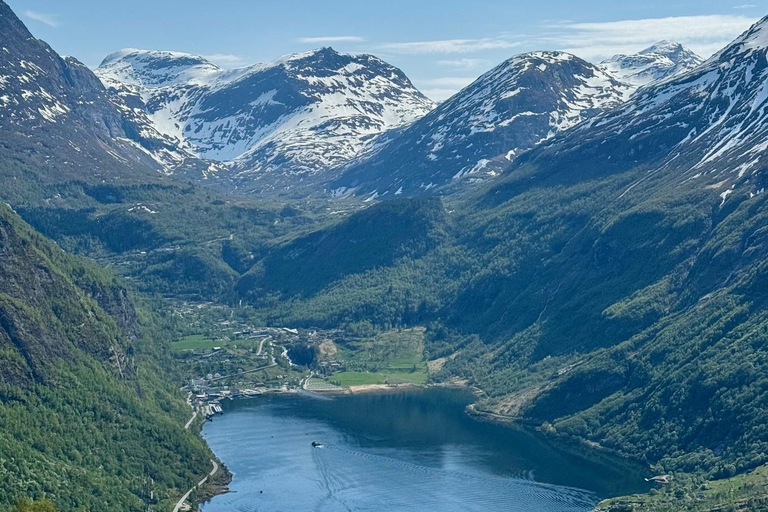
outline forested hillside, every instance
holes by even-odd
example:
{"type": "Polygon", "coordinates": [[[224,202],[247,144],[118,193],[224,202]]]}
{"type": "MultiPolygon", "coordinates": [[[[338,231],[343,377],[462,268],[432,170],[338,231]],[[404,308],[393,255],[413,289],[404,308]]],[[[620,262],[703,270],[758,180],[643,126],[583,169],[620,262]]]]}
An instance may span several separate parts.
{"type": "MultiPolygon", "coordinates": [[[[89,111],[55,123],[34,109],[56,105],[19,103],[19,112],[32,113],[25,123],[0,124],[11,135],[0,140],[0,198],[17,210],[0,206],[0,352],[0,504],[48,496],[62,509],[144,510],[149,483],[164,505],[207,467],[209,454],[201,440],[181,428],[189,412],[168,374],[166,318],[141,306],[113,275],[61,250],[84,254],[130,279],[134,287],[158,295],[243,306],[254,325],[339,329],[370,334],[396,327],[427,327],[425,353],[434,364],[433,381],[455,380],[481,390],[476,412],[527,421],[552,434],[576,438],[655,465],[659,471],[688,471],[711,477],[731,476],[768,463],[768,394],[768,198],[765,194],[768,123],[768,19],[695,69],[645,86],[628,101],[573,127],[512,161],[493,182],[443,197],[400,199],[379,203],[334,199],[281,202],[219,194],[161,177],[128,141],[113,149],[109,126],[86,127],[89,111]],[[77,150],[62,135],[62,126],[78,136],[77,150]]],[[[39,79],[56,90],[62,117],[82,85],[121,127],[123,120],[88,71],[55,56],[28,34],[0,0],[0,21],[25,38],[21,49],[39,60],[39,79]]],[[[415,182],[413,194],[431,191],[415,182]]],[[[430,172],[445,171],[430,159],[430,172]]]]}
{"type": "Polygon", "coordinates": [[[210,451],[196,435],[182,428],[190,413],[175,383],[165,378],[169,338],[162,319],[138,307],[124,287],[108,273],[66,253],[36,233],[5,205],[0,207],[0,350],[3,362],[0,377],[0,503],[13,503],[22,498],[47,497],[63,510],[144,510],[152,501],[150,491],[164,507],[209,468],[210,451]]]}
{"type": "MultiPolygon", "coordinates": [[[[760,426],[768,405],[764,402],[767,260],[764,156],[765,98],[761,93],[765,72],[764,20],[698,69],[645,88],[629,102],[571,130],[518,159],[497,182],[475,192],[443,199],[445,235],[414,259],[405,254],[388,264],[358,267],[328,283],[322,259],[302,260],[302,284],[279,303],[262,305],[270,321],[311,326],[371,322],[383,329],[393,325],[429,325],[427,350],[432,359],[448,356],[439,379],[457,376],[488,393],[477,409],[524,419],[558,433],[585,439],[669,470],[702,471],[715,477],[743,471],[768,461],[768,437],[760,426]]],[[[354,217],[332,229],[334,239],[354,239],[354,217]]],[[[240,283],[239,292],[280,281],[280,274],[240,283]]],[[[329,239],[318,233],[307,240],[329,239]]],[[[377,214],[375,207],[358,216],[377,214]]]]}

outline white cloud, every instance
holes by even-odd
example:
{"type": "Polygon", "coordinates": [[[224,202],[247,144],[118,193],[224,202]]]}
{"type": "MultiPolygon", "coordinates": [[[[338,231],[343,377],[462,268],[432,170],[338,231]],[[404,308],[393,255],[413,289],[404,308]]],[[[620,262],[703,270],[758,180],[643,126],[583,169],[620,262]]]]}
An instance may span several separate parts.
{"type": "Polygon", "coordinates": [[[484,68],[490,66],[490,61],[483,59],[463,58],[458,59],[448,60],[439,60],[437,64],[444,67],[450,67],[458,69],[463,69],[467,70],[479,68],[484,68]]]}
{"type": "Polygon", "coordinates": [[[474,81],[477,77],[436,77],[438,78],[422,79],[418,79],[417,82],[425,86],[442,87],[448,87],[453,88],[456,90],[462,89],[474,81]]]}
{"type": "Polygon", "coordinates": [[[741,5],[737,5],[732,8],[737,9],[750,9],[755,8],[758,6],[754,4],[743,4],[741,5]]]}
{"type": "Polygon", "coordinates": [[[599,60],[617,53],[634,53],[663,39],[679,42],[706,58],[725,46],[758,20],[750,17],[730,15],[704,15],[660,18],[591,23],[560,22],[546,26],[551,32],[542,37],[542,41],[589,60],[599,60]]]}
{"type": "Polygon", "coordinates": [[[378,49],[387,52],[403,54],[457,54],[470,53],[489,50],[516,48],[521,43],[504,38],[459,39],[389,43],[380,45],[378,49]]]}
{"type": "Polygon", "coordinates": [[[25,10],[24,15],[28,18],[37,21],[54,28],[59,26],[58,15],[54,14],[41,12],[30,10],[25,10]]]}
{"type": "Polygon", "coordinates": [[[477,77],[439,77],[428,79],[417,79],[413,80],[414,84],[418,87],[421,92],[431,99],[438,102],[446,100],[474,81],[477,77]]]}
{"type": "Polygon", "coordinates": [[[419,89],[422,93],[430,99],[434,101],[439,103],[444,101],[453,96],[458,91],[454,89],[442,88],[430,88],[428,89],[419,89]]]}
{"type": "Polygon", "coordinates": [[[225,67],[234,67],[248,63],[247,60],[243,57],[237,55],[227,54],[211,54],[209,55],[202,55],[202,57],[211,62],[220,66],[225,67]]]}
{"type": "Polygon", "coordinates": [[[365,38],[358,36],[322,36],[318,37],[302,37],[297,40],[302,43],[318,44],[331,43],[354,42],[364,42],[365,38]]]}

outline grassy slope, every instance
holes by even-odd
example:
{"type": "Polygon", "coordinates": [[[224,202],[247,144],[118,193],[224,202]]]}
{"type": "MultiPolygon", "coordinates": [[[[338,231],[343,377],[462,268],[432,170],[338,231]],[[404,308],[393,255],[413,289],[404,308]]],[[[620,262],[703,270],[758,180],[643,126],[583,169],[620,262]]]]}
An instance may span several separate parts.
{"type": "Polygon", "coordinates": [[[151,477],[162,506],[167,506],[180,489],[188,488],[208,466],[209,451],[198,437],[182,428],[189,411],[178,391],[159,368],[168,357],[168,342],[161,322],[137,308],[116,280],[105,272],[67,254],[31,230],[4,205],[0,209],[0,250],[3,256],[0,272],[0,350],[3,354],[0,391],[0,503],[11,503],[22,497],[49,497],[62,509],[144,510],[144,479],[151,477]]]}

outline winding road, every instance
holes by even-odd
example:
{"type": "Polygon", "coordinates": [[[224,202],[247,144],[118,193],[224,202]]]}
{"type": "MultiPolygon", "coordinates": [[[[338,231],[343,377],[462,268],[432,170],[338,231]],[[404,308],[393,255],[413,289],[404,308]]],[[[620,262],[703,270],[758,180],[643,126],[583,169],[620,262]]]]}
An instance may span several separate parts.
{"type": "Polygon", "coordinates": [[[184,428],[188,430],[192,424],[198,414],[197,409],[195,409],[191,417],[185,425],[184,428]]]}
{"type": "Polygon", "coordinates": [[[217,463],[211,459],[212,469],[209,474],[204,477],[199,483],[188,490],[179,500],[174,507],[173,512],[179,512],[187,499],[193,491],[201,486],[206,483],[210,476],[211,477],[218,471],[219,467],[217,463]]]}
{"type": "Polygon", "coordinates": [[[258,356],[261,355],[264,343],[269,339],[272,339],[268,337],[267,338],[263,338],[261,341],[256,355],[258,356]]]}

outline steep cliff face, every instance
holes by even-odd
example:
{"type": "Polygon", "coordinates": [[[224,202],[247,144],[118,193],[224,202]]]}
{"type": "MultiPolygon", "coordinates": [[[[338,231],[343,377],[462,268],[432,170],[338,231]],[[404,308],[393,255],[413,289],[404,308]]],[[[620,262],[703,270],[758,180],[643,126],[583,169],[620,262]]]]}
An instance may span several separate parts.
{"type": "Polygon", "coordinates": [[[49,497],[63,510],[75,509],[144,510],[149,503],[144,481],[155,480],[153,491],[165,507],[175,494],[175,488],[188,488],[208,465],[209,454],[202,441],[183,429],[189,410],[173,383],[165,380],[156,365],[163,363],[166,352],[164,334],[146,313],[140,315],[125,288],[111,275],[78,258],[68,255],[28,226],[4,204],[0,208],[0,460],[0,503],[9,504],[23,497],[49,497]]]}
{"type": "Polygon", "coordinates": [[[216,167],[177,147],[173,140],[154,129],[141,111],[129,107],[122,99],[108,91],[88,68],[73,58],[59,56],[44,42],[34,37],[5,2],[0,2],[0,129],[3,133],[0,149],[5,165],[0,167],[7,180],[22,179],[19,172],[12,173],[7,167],[16,162],[34,163],[24,169],[36,175],[42,181],[61,181],[67,179],[79,179],[87,181],[149,179],[160,174],[177,173],[197,180],[216,171],[216,167]]]}

